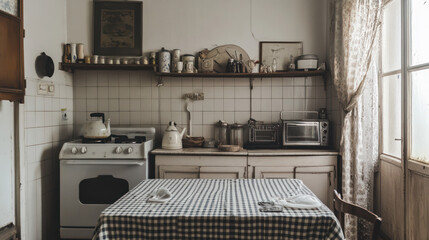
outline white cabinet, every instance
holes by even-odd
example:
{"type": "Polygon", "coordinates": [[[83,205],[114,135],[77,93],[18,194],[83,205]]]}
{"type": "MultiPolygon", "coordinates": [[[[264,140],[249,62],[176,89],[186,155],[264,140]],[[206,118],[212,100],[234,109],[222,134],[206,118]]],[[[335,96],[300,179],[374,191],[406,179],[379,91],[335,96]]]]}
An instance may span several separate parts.
{"type": "Polygon", "coordinates": [[[315,166],[313,167],[296,167],[296,173],[295,178],[302,180],[305,185],[326,205],[332,209],[333,205],[333,194],[334,186],[335,178],[334,180],[335,172],[335,166],[315,166]]]}
{"type": "Polygon", "coordinates": [[[182,178],[192,178],[215,179],[234,179],[247,178],[247,156],[202,156],[194,155],[196,156],[176,155],[155,155],[155,177],[163,179],[182,178]]]}
{"type": "Polygon", "coordinates": [[[261,156],[248,156],[248,172],[249,178],[294,178],[302,180],[307,187],[327,206],[332,209],[332,203],[333,191],[336,187],[336,174],[337,156],[277,156],[273,157],[269,156],[265,157],[261,156]]]}
{"type": "Polygon", "coordinates": [[[311,155],[305,155],[306,151],[302,150],[290,155],[273,155],[269,153],[264,153],[258,152],[253,155],[251,151],[245,154],[237,155],[221,155],[175,154],[155,154],[155,177],[164,179],[183,178],[224,179],[240,179],[244,178],[267,179],[277,178],[288,179],[299,179],[326,205],[332,209],[332,204],[333,190],[336,189],[337,179],[336,175],[337,167],[337,153],[330,153],[324,154],[320,151],[311,155]]]}

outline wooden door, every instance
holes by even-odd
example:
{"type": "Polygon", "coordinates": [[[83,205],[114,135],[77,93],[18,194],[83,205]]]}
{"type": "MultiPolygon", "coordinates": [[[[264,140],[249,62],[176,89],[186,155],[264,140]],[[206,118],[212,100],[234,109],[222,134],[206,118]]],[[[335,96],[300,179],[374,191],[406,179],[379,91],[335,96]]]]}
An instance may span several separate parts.
{"type": "Polygon", "coordinates": [[[263,167],[254,167],[254,175],[256,179],[290,179],[294,178],[294,167],[267,167],[261,166],[263,167]]]}
{"type": "Polygon", "coordinates": [[[158,166],[159,178],[162,179],[195,179],[199,178],[199,167],[197,166],[166,166],[160,165],[162,166],[158,166]]]}
{"type": "Polygon", "coordinates": [[[203,166],[205,167],[200,167],[200,178],[203,179],[239,179],[246,178],[246,167],[237,166],[235,167],[223,167],[203,166]]]}
{"type": "Polygon", "coordinates": [[[25,93],[24,71],[23,60],[23,21],[22,0],[18,2],[19,6],[18,15],[16,16],[13,15],[0,10],[0,64],[1,68],[0,75],[0,100],[7,100],[23,102],[25,93]]]}
{"type": "Polygon", "coordinates": [[[297,167],[295,171],[295,175],[296,179],[302,180],[305,185],[327,206],[332,209],[333,205],[333,191],[335,187],[335,166],[321,166],[319,167],[297,167]]]}

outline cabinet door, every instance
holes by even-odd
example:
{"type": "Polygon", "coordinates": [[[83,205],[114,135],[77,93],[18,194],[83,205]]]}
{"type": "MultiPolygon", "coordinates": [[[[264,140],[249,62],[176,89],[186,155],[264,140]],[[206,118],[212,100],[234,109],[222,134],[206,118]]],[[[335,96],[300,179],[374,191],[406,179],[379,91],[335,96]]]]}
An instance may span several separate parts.
{"type": "Polygon", "coordinates": [[[274,179],[272,178],[279,179],[285,179],[294,178],[294,168],[292,167],[254,167],[255,178],[258,179],[274,179]]]}
{"type": "Polygon", "coordinates": [[[322,166],[318,167],[296,167],[296,173],[295,177],[303,181],[306,186],[327,206],[332,209],[333,193],[334,188],[335,184],[335,166],[322,166]]]}
{"type": "Polygon", "coordinates": [[[246,178],[246,167],[200,167],[200,178],[203,179],[239,179],[246,178]]]}
{"type": "Polygon", "coordinates": [[[199,176],[199,167],[197,166],[162,166],[162,165],[158,167],[159,174],[159,178],[162,179],[197,179],[199,176]]]}
{"type": "MultiPolygon", "coordinates": [[[[15,1],[18,6],[17,15],[13,15],[1,10],[0,11],[0,64],[1,68],[0,75],[0,100],[6,100],[24,102],[25,89],[24,76],[23,45],[23,21],[22,0],[15,1]]],[[[3,1],[8,5],[7,2],[3,1]]]]}

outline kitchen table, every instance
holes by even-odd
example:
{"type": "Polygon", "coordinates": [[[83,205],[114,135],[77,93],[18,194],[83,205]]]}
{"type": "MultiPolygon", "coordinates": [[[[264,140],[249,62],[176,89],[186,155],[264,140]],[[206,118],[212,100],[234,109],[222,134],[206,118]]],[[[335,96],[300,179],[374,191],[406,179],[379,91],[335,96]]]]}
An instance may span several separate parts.
{"type": "Polygon", "coordinates": [[[343,234],[339,222],[329,208],[322,204],[319,208],[310,209],[283,208],[283,212],[260,212],[258,202],[268,201],[273,197],[288,197],[300,194],[309,194],[315,196],[300,180],[293,179],[154,179],[149,179],[142,182],[121,198],[102,212],[94,234],[93,239],[217,239],[343,239],[343,234]],[[172,193],[172,197],[167,203],[148,203],[147,200],[152,192],[162,187],[167,188],[172,193]]]}

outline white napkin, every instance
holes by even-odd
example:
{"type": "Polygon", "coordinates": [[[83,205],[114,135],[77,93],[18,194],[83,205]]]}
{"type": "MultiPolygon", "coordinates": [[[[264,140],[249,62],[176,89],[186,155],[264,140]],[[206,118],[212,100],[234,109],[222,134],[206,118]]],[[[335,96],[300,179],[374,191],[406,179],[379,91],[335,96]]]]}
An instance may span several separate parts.
{"type": "Polygon", "coordinates": [[[147,201],[147,202],[154,203],[164,203],[170,200],[172,196],[172,195],[168,189],[162,187],[153,191],[150,195],[148,200],[147,201]]]}
{"type": "Polygon", "coordinates": [[[290,208],[308,209],[313,208],[317,208],[321,206],[321,202],[315,197],[311,195],[302,194],[298,194],[290,197],[284,198],[278,197],[274,197],[271,199],[275,204],[290,208]]]}

